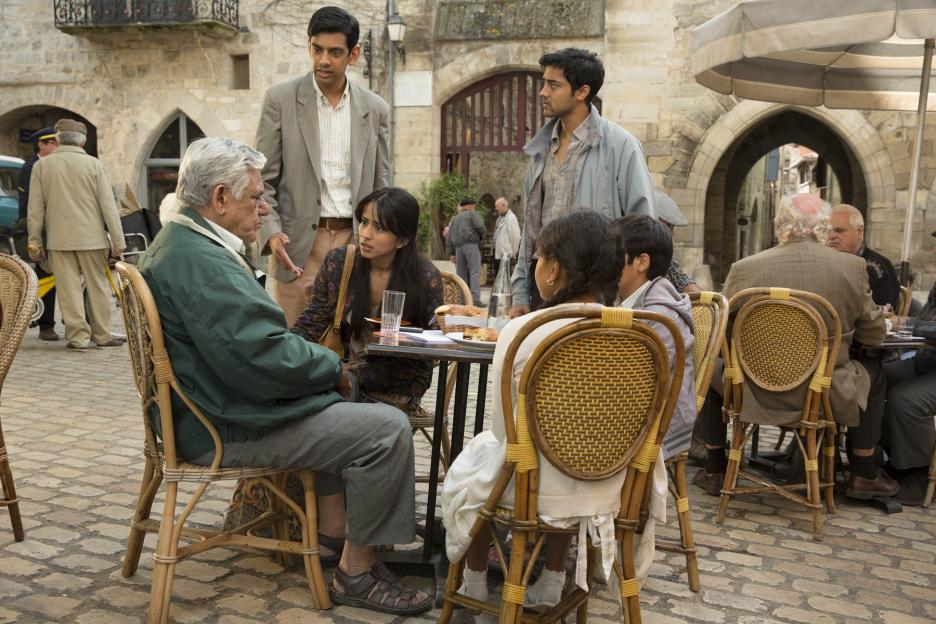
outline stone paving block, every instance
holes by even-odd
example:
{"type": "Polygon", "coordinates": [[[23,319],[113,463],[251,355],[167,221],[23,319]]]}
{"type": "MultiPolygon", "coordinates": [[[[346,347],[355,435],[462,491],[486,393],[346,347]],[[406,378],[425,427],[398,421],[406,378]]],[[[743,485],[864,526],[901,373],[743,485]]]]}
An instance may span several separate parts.
{"type": "Polygon", "coordinates": [[[76,609],[81,603],[81,601],[73,598],[41,594],[34,594],[17,599],[12,602],[12,606],[22,610],[37,613],[50,618],[56,621],[65,621],[69,619],[76,609]]]}
{"type": "Polygon", "coordinates": [[[18,621],[21,614],[17,612],[4,607],[0,607],[0,624],[11,624],[18,621]]]}
{"type": "Polygon", "coordinates": [[[92,610],[78,616],[75,621],[78,624],[137,624],[142,621],[142,617],[136,617],[117,613],[98,610],[92,610]]]}
{"type": "Polygon", "coordinates": [[[46,576],[35,579],[35,582],[51,590],[56,590],[64,593],[75,592],[87,588],[95,582],[90,578],[79,576],[72,574],[64,574],[55,572],[46,576]]]}

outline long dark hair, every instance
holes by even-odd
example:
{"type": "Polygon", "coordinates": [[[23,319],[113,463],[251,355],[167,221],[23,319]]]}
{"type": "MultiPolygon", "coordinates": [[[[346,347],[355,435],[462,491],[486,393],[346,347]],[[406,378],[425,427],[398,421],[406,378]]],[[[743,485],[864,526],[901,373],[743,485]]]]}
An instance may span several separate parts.
{"type": "Polygon", "coordinates": [[[557,261],[566,276],[566,285],[554,294],[551,300],[545,301],[543,307],[550,307],[589,295],[593,296],[601,303],[608,306],[616,296],[621,272],[624,266],[625,256],[621,236],[611,220],[602,214],[589,210],[575,210],[558,216],[543,228],[537,242],[537,252],[540,258],[557,261]]]}
{"type": "MultiPolygon", "coordinates": [[[[375,217],[383,227],[399,238],[408,240],[407,244],[397,250],[392,266],[387,289],[406,293],[402,319],[418,326],[422,325],[428,320],[419,316],[424,309],[426,296],[423,276],[427,273],[423,264],[429,262],[419,254],[416,244],[419,216],[419,204],[415,197],[401,188],[387,187],[373,192],[361,200],[355,210],[355,218],[360,222],[365,206],[374,203],[375,217]]],[[[365,329],[365,317],[370,314],[370,261],[362,256],[357,249],[349,287],[351,298],[351,331],[353,336],[360,337],[365,329]]]]}

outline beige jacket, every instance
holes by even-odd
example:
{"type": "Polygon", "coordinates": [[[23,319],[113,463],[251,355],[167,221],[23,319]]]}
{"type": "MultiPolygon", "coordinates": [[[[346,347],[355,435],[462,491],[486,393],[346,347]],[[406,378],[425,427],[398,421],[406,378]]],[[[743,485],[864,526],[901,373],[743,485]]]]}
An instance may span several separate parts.
{"type": "MultiPolygon", "coordinates": [[[[835,420],[846,425],[858,425],[858,410],[866,408],[870,382],[867,370],[857,361],[850,359],[849,352],[853,341],[868,346],[879,344],[886,334],[882,311],[872,300],[865,260],[861,257],[836,251],[811,240],[793,240],[785,244],[769,249],[733,263],[723,288],[723,294],[728,298],[744,289],[754,287],[779,287],[803,290],[823,296],[838,313],[841,325],[842,339],[832,379],[831,402],[835,420]]],[[[778,424],[798,420],[801,414],[807,384],[783,394],[766,394],[746,383],[742,407],[743,420],[769,424],[778,424]]]]}
{"type": "MultiPolygon", "coordinates": [[[[264,219],[259,241],[263,253],[269,253],[268,240],[279,231],[287,234],[291,242],[287,249],[293,262],[300,267],[304,266],[313,246],[321,213],[320,158],[318,127],[317,98],[311,74],[273,86],[266,93],[256,137],[257,149],[268,158],[262,173],[265,189],[265,198],[272,209],[264,219]]],[[[350,88],[351,122],[351,197],[354,205],[375,190],[387,186],[389,163],[388,132],[389,107],[384,99],[351,81],[350,88]]],[[[274,277],[283,282],[295,280],[294,274],[277,265],[274,277]]]]}
{"type": "Polygon", "coordinates": [[[57,151],[37,161],[32,170],[28,211],[28,222],[29,243],[39,245],[48,250],[66,251],[104,249],[111,248],[104,231],[109,232],[115,248],[124,249],[124,237],[112,189],[106,172],[101,162],[78,146],[62,145],[57,151]]]}

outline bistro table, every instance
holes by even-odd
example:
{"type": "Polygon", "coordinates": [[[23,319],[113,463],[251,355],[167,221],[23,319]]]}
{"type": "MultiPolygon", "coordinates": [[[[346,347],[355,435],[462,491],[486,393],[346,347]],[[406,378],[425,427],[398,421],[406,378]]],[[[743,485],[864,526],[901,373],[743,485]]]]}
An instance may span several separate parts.
{"type": "Polygon", "coordinates": [[[462,450],[466,423],[470,365],[479,364],[479,379],[475,413],[474,432],[475,436],[483,430],[488,369],[493,360],[493,350],[472,349],[453,342],[428,342],[418,334],[400,333],[399,339],[382,339],[367,345],[367,354],[376,356],[439,360],[438,385],[434,418],[429,477],[422,560],[427,563],[431,560],[441,451],[441,432],[445,424],[446,403],[445,394],[448,366],[450,362],[461,364],[457,370],[453,410],[450,464],[462,450]]]}

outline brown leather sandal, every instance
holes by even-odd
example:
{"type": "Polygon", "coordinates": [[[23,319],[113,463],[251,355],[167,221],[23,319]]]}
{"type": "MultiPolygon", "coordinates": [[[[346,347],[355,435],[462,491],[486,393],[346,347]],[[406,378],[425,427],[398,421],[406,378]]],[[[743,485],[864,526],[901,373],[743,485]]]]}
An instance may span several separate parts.
{"type": "Polygon", "coordinates": [[[362,608],[397,615],[409,615],[421,613],[430,610],[433,606],[433,597],[409,586],[401,579],[387,569],[383,563],[377,561],[368,571],[356,576],[349,576],[339,567],[335,569],[333,580],[329,590],[330,597],[334,603],[362,608]]]}

